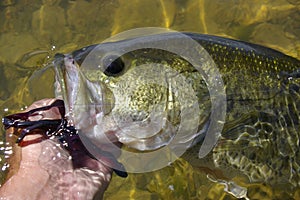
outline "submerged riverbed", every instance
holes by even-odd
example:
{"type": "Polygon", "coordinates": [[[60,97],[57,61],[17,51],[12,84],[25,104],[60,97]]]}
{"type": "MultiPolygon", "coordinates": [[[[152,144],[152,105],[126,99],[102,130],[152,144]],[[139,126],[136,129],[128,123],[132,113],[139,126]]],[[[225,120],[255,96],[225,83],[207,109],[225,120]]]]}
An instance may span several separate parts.
{"type": "MultiPolygon", "coordinates": [[[[54,80],[53,75],[43,76],[42,82],[38,74],[30,79],[29,85],[27,84],[34,71],[47,66],[56,52],[66,53],[87,45],[98,43],[110,36],[126,30],[141,27],[163,27],[181,31],[213,34],[243,40],[268,46],[300,59],[300,3],[294,0],[236,1],[209,0],[189,1],[178,0],[132,1],[103,0],[99,1],[93,0],[88,1],[84,0],[71,1],[63,0],[46,0],[38,2],[31,0],[13,0],[0,2],[0,73],[0,116],[16,112],[35,101],[42,98],[54,96],[52,84],[54,80]]],[[[197,168],[192,166],[182,159],[180,159],[173,164],[161,170],[144,174],[130,174],[128,178],[124,179],[114,176],[110,186],[105,195],[105,199],[187,199],[234,199],[245,196],[232,195],[230,189],[235,184],[243,181],[243,177],[238,176],[233,180],[220,181],[215,178],[222,176],[208,167],[197,168]]],[[[262,184],[243,185],[247,190],[247,196],[253,199],[263,199],[300,198],[300,190],[285,191],[262,184]]],[[[1,172],[0,176],[3,180],[8,169],[5,157],[12,152],[6,145],[3,136],[0,143],[1,172]]]]}

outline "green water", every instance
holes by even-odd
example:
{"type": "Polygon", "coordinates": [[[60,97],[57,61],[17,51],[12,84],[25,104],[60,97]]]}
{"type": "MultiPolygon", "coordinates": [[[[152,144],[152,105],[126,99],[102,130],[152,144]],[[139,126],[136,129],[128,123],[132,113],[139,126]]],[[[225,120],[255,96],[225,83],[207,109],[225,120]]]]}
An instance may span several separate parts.
{"type": "MultiPolygon", "coordinates": [[[[53,82],[53,74],[43,76],[43,80],[32,78],[27,85],[28,80],[35,70],[44,67],[56,52],[69,52],[83,46],[99,42],[114,34],[133,28],[150,26],[165,27],[180,31],[206,33],[235,38],[257,43],[277,49],[289,55],[300,58],[300,2],[296,0],[254,0],[250,1],[234,0],[201,0],[197,1],[171,0],[134,0],[130,1],[104,0],[77,1],[55,0],[34,1],[30,0],[6,0],[0,2],[0,116],[17,111],[36,100],[46,97],[53,97],[52,87],[49,83],[53,82]],[[32,52],[37,53],[29,59],[22,59],[23,55],[32,52]]],[[[126,180],[115,176],[105,195],[105,199],[235,199],[235,197],[224,190],[225,183],[221,184],[212,178],[207,178],[207,173],[220,177],[219,172],[206,168],[194,168],[182,159],[172,165],[162,170],[145,174],[130,174],[126,180]]],[[[285,191],[261,184],[241,185],[248,189],[248,196],[252,199],[265,199],[300,198],[300,190],[285,191]]],[[[0,143],[1,168],[5,163],[5,143],[0,143]]],[[[242,182],[243,177],[238,176],[231,181],[236,182],[242,182]]],[[[5,172],[1,172],[0,177],[4,177],[5,172]]]]}

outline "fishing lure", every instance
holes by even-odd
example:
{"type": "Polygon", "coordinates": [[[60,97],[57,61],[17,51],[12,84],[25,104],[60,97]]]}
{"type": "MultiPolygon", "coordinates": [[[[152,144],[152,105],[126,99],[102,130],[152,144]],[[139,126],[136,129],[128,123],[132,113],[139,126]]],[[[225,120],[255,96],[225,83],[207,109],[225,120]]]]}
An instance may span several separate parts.
{"type": "MultiPolygon", "coordinates": [[[[69,124],[65,116],[65,112],[64,101],[59,99],[44,99],[34,103],[33,105],[38,106],[42,103],[44,106],[34,108],[28,111],[5,116],[2,120],[5,129],[15,128],[15,134],[18,134],[17,143],[21,146],[25,146],[42,141],[44,139],[52,138],[56,137],[69,152],[71,156],[75,152],[79,151],[84,153],[95,160],[94,156],[89,153],[82,143],[78,134],[78,130],[73,126],[69,124]],[[37,134],[35,133],[41,134],[42,137],[35,139],[27,141],[24,140],[25,137],[30,134],[37,134]],[[20,135],[18,129],[22,129],[20,135]],[[55,116],[58,118],[53,118],[55,116]]],[[[102,162],[111,166],[117,165],[120,170],[120,166],[124,168],[109,152],[103,151],[100,153],[102,154],[100,162],[102,162]]],[[[127,172],[114,169],[113,169],[117,175],[123,177],[127,177],[127,172]]],[[[73,165],[77,162],[73,158],[73,165]]]]}

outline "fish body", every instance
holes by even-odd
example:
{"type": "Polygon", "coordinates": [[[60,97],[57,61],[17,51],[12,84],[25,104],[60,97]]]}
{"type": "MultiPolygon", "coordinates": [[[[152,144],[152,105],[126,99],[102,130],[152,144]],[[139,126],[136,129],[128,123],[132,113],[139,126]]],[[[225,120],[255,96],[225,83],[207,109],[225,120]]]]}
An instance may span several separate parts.
{"type": "MultiPolygon", "coordinates": [[[[205,137],[207,130],[213,119],[211,119],[212,99],[216,98],[208,88],[208,78],[191,64],[186,57],[162,49],[148,48],[149,44],[156,43],[168,45],[167,41],[180,40],[180,36],[169,33],[135,38],[121,41],[104,43],[83,48],[65,56],[58,64],[58,84],[64,99],[68,99],[67,104],[71,118],[77,127],[85,132],[87,136],[101,145],[105,139],[104,135],[113,133],[117,140],[130,148],[142,151],[153,151],[169,144],[180,129],[189,136],[179,138],[188,149],[196,142],[201,143],[205,137]],[[76,80],[68,79],[68,67],[77,70],[76,80]],[[141,44],[137,49],[127,52],[130,47],[141,44]]],[[[184,34],[201,45],[210,56],[222,78],[226,99],[226,114],[223,122],[224,126],[212,151],[211,156],[216,167],[230,167],[246,175],[252,181],[274,183],[285,182],[294,186],[300,186],[300,152],[299,147],[300,123],[300,61],[277,51],[255,44],[214,36],[189,33],[184,34]]],[[[182,52],[188,51],[182,43],[182,52]]],[[[207,65],[207,69],[215,67],[207,65]]],[[[204,49],[197,49],[200,53],[204,49]]]]}

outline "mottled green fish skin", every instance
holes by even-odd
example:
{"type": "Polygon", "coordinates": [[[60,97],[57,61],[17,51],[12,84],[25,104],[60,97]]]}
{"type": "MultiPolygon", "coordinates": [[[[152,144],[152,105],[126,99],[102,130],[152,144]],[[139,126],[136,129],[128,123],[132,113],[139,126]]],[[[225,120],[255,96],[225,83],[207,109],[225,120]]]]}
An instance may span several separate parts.
{"type": "Polygon", "coordinates": [[[300,61],[277,51],[262,46],[240,41],[211,36],[190,34],[190,36],[198,41],[209,53],[217,65],[222,75],[223,80],[226,86],[227,106],[226,122],[222,134],[222,138],[214,149],[213,154],[214,163],[221,168],[228,167],[242,171],[253,182],[266,182],[273,185],[281,185],[295,187],[300,186],[300,152],[299,148],[300,126],[300,61]]]}
{"type": "MultiPolygon", "coordinates": [[[[227,106],[226,119],[220,140],[213,150],[211,154],[214,165],[222,169],[231,169],[240,172],[248,177],[250,182],[263,182],[274,185],[283,185],[289,187],[296,187],[300,186],[300,152],[299,147],[300,127],[300,61],[275,50],[255,44],[214,36],[189,33],[185,33],[204,47],[216,64],[220,72],[226,88],[227,106]]],[[[161,56],[159,52],[156,54],[154,50],[144,54],[138,51],[133,52],[135,61],[140,60],[155,59],[156,62],[164,62],[174,58],[161,56]]],[[[80,65],[85,57],[96,45],[93,45],[77,51],[73,52],[74,57],[80,65]]],[[[186,158],[197,158],[197,153],[192,150],[185,154],[186,158]]],[[[170,38],[173,34],[167,34],[160,36],[161,40],[170,38]]],[[[185,67],[189,65],[185,60],[183,65],[180,60],[178,67],[185,67]]],[[[200,81],[194,80],[196,85],[200,85],[200,81]]],[[[187,74],[194,72],[187,70],[187,74]]]]}
{"type": "Polygon", "coordinates": [[[265,101],[272,108],[272,100],[276,95],[285,94],[297,93],[299,89],[300,61],[294,58],[272,49],[258,45],[240,41],[213,36],[194,34],[187,34],[190,36],[201,44],[211,56],[217,65],[221,73],[224,82],[226,86],[226,92],[228,103],[228,112],[233,107],[234,101],[245,104],[245,101],[259,101],[259,105],[263,105],[265,101]]]}

